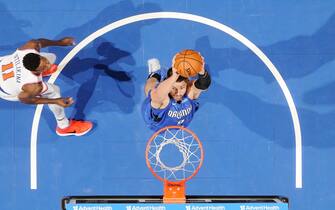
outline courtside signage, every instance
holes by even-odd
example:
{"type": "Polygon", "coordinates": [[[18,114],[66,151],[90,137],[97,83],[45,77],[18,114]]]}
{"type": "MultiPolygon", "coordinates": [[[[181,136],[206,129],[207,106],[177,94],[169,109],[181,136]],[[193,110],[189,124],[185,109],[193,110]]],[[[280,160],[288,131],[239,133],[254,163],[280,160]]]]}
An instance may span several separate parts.
{"type": "Polygon", "coordinates": [[[115,204],[112,203],[108,204],[65,204],[66,210],[288,210],[288,203],[254,203],[256,204],[248,203],[215,203],[207,204],[209,203],[186,204],[152,204],[148,203],[136,204],[115,204]]]}

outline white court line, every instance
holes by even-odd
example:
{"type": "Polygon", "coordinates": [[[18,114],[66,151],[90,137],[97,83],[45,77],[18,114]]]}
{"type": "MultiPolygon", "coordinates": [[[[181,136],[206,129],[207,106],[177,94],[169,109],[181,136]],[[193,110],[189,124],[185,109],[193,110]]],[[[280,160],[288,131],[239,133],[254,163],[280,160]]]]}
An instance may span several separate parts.
{"type": "MultiPolygon", "coordinates": [[[[265,54],[254,44],[245,37],[231,28],[216,21],[203,17],[186,13],[170,12],[156,12],[154,13],[147,13],[128,17],[112,23],[98,30],[87,37],[71,50],[61,62],[59,65],[59,71],[53,75],[51,77],[48,82],[54,83],[60,72],[75,55],[82,49],[94,40],[108,32],[120,27],[136,22],[153,19],[181,19],[201,23],[212,27],[222,31],[228,34],[242,43],[258,56],[268,68],[278,83],[286,99],[290,110],[294,128],[296,149],[295,150],[295,188],[302,188],[302,141],[299,118],[293,99],[285,82],[276,68],[265,54]]],[[[31,135],[31,189],[37,189],[37,138],[38,126],[43,105],[38,105],[35,112],[31,135]]]]}

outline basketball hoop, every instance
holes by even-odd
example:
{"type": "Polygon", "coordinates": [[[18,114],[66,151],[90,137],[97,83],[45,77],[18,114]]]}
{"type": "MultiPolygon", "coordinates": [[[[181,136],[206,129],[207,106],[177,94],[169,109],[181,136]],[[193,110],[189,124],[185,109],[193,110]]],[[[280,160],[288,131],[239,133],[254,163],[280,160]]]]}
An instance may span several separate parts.
{"type": "Polygon", "coordinates": [[[145,155],[146,157],[146,164],[155,177],[164,183],[164,190],[163,203],[185,203],[186,199],[185,194],[185,182],[189,180],[197,174],[203,162],[203,150],[202,145],[198,137],[189,129],[179,126],[168,126],[159,130],[151,136],[147,144],[145,155]]]}

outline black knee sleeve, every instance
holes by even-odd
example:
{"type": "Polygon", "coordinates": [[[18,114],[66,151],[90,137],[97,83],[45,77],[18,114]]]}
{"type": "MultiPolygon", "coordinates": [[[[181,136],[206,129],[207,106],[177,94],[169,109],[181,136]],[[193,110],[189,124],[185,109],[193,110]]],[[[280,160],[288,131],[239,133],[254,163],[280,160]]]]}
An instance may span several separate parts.
{"type": "Polygon", "coordinates": [[[161,75],[157,73],[152,73],[148,76],[147,80],[148,79],[152,77],[156,78],[158,81],[159,83],[161,79],[161,75]]]}

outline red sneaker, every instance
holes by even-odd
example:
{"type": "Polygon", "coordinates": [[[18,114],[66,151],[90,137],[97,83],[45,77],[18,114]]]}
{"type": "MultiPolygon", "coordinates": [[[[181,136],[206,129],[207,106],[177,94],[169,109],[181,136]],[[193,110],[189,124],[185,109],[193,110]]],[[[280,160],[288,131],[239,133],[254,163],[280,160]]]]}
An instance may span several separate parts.
{"type": "Polygon", "coordinates": [[[46,70],[42,72],[42,77],[50,76],[52,74],[57,71],[58,67],[56,64],[52,64],[50,68],[51,69],[46,70]]]}
{"type": "Polygon", "coordinates": [[[79,136],[85,135],[87,133],[91,130],[93,126],[92,122],[87,121],[71,120],[70,121],[70,125],[67,127],[63,129],[62,129],[58,127],[56,129],[56,133],[60,136],[68,136],[72,135],[79,136]]]}

